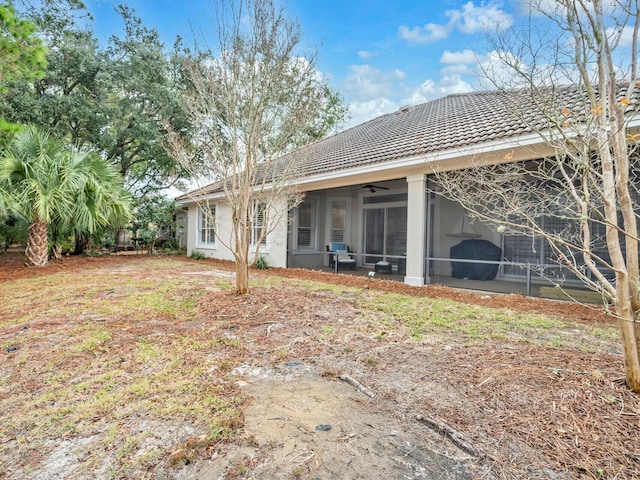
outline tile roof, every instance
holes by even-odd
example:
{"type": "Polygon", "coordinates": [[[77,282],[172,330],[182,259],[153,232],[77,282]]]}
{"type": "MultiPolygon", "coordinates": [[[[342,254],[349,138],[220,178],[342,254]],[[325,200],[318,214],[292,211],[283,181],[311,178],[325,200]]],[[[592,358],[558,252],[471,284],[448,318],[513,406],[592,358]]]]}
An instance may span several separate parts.
{"type": "MultiPolygon", "coordinates": [[[[484,91],[451,95],[418,105],[405,107],[395,112],[384,115],[304,147],[297,152],[305,160],[299,172],[301,176],[309,176],[390,161],[494,141],[513,139],[524,134],[531,134],[549,126],[549,118],[557,117],[559,125],[565,120],[563,110],[571,112],[576,121],[590,110],[585,96],[575,85],[541,89],[534,96],[527,90],[506,92],[502,91],[484,91]]],[[[638,91],[636,90],[630,110],[638,110],[638,91]]],[[[622,87],[619,93],[623,93],[627,90],[622,87]]]]}
{"type": "Polygon", "coordinates": [[[405,107],[395,112],[384,115],[317,142],[304,148],[312,151],[312,155],[304,155],[307,160],[302,175],[311,175],[378,163],[503,138],[531,131],[528,127],[516,118],[507,114],[504,101],[500,99],[503,95],[497,92],[477,92],[452,95],[415,106],[405,107]]]}
{"type": "MultiPolygon", "coordinates": [[[[531,93],[527,91],[515,91],[507,93],[500,91],[484,91],[451,95],[418,105],[405,107],[395,112],[386,114],[306,146],[295,152],[298,176],[305,177],[334,172],[406,158],[418,155],[425,155],[456,148],[477,145],[487,142],[512,139],[524,134],[532,134],[538,128],[548,125],[548,117],[539,114],[541,109],[551,109],[559,118],[564,108],[577,112],[588,111],[584,97],[575,86],[547,88],[543,93],[544,105],[533,103],[531,93]]],[[[634,108],[638,108],[637,93],[635,91],[634,108]]]]}

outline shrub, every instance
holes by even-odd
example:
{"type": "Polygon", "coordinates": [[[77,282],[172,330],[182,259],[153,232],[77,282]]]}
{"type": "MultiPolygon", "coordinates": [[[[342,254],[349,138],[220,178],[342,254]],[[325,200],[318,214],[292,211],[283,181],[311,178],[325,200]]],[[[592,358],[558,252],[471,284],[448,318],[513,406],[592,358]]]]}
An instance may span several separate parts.
{"type": "Polygon", "coordinates": [[[265,270],[270,268],[270,266],[264,256],[261,256],[256,260],[254,265],[256,269],[260,269],[265,270]]]}

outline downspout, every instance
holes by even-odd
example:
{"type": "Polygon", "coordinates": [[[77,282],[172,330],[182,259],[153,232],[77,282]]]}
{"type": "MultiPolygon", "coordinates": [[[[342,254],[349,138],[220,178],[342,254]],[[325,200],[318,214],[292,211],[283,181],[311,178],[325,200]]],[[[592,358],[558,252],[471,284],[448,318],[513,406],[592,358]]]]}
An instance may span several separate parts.
{"type": "Polygon", "coordinates": [[[432,223],[430,203],[429,175],[426,175],[425,188],[425,198],[426,220],[424,240],[425,244],[425,254],[424,281],[425,285],[430,284],[430,261],[429,259],[431,255],[431,225],[432,223]]]}

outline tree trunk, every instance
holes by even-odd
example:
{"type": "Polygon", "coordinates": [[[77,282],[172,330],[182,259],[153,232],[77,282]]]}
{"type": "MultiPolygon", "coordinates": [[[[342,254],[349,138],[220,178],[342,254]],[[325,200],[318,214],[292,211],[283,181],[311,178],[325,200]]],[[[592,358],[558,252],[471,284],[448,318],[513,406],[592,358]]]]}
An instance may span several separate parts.
{"type": "Polygon", "coordinates": [[[248,294],[249,269],[248,262],[236,260],[235,264],[236,276],[236,293],[241,295],[248,294]]]}
{"type": "Polygon", "coordinates": [[[29,235],[25,253],[26,255],[27,264],[31,266],[45,266],[48,262],[48,224],[35,218],[29,229],[29,235]]]}
{"type": "Polygon", "coordinates": [[[627,306],[623,306],[618,312],[618,323],[620,330],[622,342],[626,384],[629,388],[635,392],[640,393],[640,325],[634,321],[634,316],[632,310],[627,306]]]}
{"type": "MultiPolygon", "coordinates": [[[[246,226],[236,222],[235,227],[235,259],[236,281],[236,293],[240,295],[248,294],[249,289],[248,285],[249,281],[249,264],[248,260],[249,256],[249,241],[248,230],[246,226]]],[[[246,217],[246,213],[242,216],[246,217]]]]}
{"type": "Polygon", "coordinates": [[[84,253],[87,248],[88,239],[83,236],[76,233],[75,240],[74,250],[73,254],[76,255],[80,255],[84,253]]]}

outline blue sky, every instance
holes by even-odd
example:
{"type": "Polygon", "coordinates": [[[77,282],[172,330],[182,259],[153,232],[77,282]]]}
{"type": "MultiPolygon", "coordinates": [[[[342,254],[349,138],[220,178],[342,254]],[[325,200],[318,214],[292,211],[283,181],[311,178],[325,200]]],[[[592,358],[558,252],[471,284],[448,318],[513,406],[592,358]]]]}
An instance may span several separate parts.
{"type": "MultiPolygon", "coordinates": [[[[498,23],[508,25],[517,20],[518,0],[505,1],[477,0],[465,1],[370,0],[287,0],[287,14],[298,18],[307,44],[319,46],[318,68],[328,79],[330,84],[341,93],[350,109],[349,127],[409,104],[417,104],[449,94],[479,89],[474,67],[478,58],[482,61],[488,50],[485,40],[485,30],[496,30],[498,23]]],[[[146,26],[157,28],[168,47],[177,35],[192,39],[191,29],[214,32],[213,9],[216,0],[126,0],[146,26]]],[[[100,39],[122,31],[122,25],[113,8],[117,2],[109,0],[86,0],[87,7],[95,18],[93,28],[100,39]]]]}

